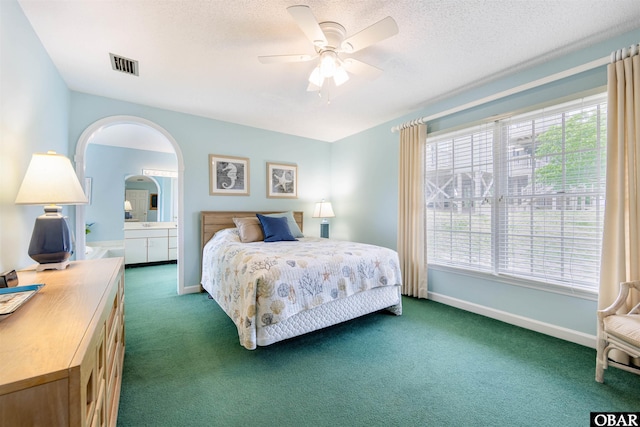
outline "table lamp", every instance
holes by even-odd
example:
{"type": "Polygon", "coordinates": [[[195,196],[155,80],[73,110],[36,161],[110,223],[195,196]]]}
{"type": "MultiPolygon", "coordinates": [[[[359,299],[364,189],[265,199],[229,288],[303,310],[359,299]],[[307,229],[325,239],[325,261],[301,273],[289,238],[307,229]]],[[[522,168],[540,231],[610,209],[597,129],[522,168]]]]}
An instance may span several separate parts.
{"type": "Polygon", "coordinates": [[[312,218],[322,218],[321,227],[321,238],[329,238],[329,223],[327,218],[331,218],[335,217],[332,207],[330,202],[325,202],[324,199],[319,203],[316,203],[315,209],[312,218]]]}
{"type": "Polygon", "coordinates": [[[124,204],[125,218],[126,219],[132,219],[132,216],[131,211],[133,210],[131,202],[129,200],[125,200],[124,204]]]}
{"type": "Polygon", "coordinates": [[[73,252],[73,243],[70,229],[65,217],[60,214],[62,209],[59,205],[65,205],[87,204],[88,200],[81,186],[69,159],[52,151],[45,153],[34,153],[14,203],[27,205],[40,204],[44,205],[45,214],[36,218],[28,253],[31,258],[39,263],[37,271],[52,269],[62,270],[68,266],[70,257],[73,252]]]}

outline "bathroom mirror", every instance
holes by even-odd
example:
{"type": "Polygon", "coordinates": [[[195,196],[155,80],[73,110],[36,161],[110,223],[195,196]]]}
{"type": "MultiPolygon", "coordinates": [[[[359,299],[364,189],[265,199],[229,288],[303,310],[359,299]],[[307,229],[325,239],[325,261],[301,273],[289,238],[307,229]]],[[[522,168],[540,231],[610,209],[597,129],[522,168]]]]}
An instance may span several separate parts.
{"type": "Polygon", "coordinates": [[[125,196],[124,200],[125,212],[124,222],[154,222],[158,221],[158,201],[159,187],[157,182],[152,178],[140,175],[136,175],[126,178],[125,183],[125,196]]]}
{"type": "Polygon", "coordinates": [[[124,222],[168,222],[175,221],[175,216],[176,208],[173,195],[175,194],[175,178],[167,177],[135,175],[127,177],[125,181],[125,197],[124,201],[125,209],[124,222]]]}

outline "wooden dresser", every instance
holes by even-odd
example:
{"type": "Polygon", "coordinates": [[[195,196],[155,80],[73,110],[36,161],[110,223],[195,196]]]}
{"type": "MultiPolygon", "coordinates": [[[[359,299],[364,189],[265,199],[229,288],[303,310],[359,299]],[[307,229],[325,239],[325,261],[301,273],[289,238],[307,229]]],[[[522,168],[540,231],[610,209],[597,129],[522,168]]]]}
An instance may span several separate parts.
{"type": "Polygon", "coordinates": [[[124,274],[122,257],[72,262],[66,270],[37,272],[29,271],[18,272],[19,285],[45,283],[44,287],[12,315],[0,322],[0,426],[116,426],[125,346],[124,327],[124,274]]]}

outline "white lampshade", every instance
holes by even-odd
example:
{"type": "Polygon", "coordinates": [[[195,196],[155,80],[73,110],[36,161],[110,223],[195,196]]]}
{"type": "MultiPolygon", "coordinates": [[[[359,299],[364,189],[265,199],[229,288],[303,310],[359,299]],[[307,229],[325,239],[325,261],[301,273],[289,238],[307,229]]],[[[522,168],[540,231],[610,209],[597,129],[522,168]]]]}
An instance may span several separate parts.
{"type": "Polygon", "coordinates": [[[69,159],[52,151],[46,153],[37,153],[33,155],[15,201],[16,204],[38,204],[47,205],[56,204],[60,205],[67,204],[87,204],[88,200],[81,186],[69,159]]]}
{"type": "Polygon", "coordinates": [[[315,67],[310,76],[308,80],[311,83],[317,87],[322,87],[322,86],[324,82],[324,78],[321,73],[320,71],[320,67],[318,66],[316,67],[315,67]]]}
{"type": "Polygon", "coordinates": [[[129,212],[133,210],[131,202],[129,200],[125,200],[124,205],[124,210],[128,212],[129,212]]]}
{"type": "Polygon", "coordinates": [[[313,90],[316,90],[315,87],[322,88],[326,79],[333,78],[335,85],[338,87],[350,79],[340,60],[335,52],[329,50],[321,53],[320,58],[319,65],[315,67],[308,79],[310,83],[314,86],[313,90]]]}
{"type": "Polygon", "coordinates": [[[336,69],[336,70],[333,77],[335,82],[336,86],[339,86],[349,80],[349,78],[348,74],[342,66],[341,66],[336,69]]]}
{"type": "Polygon", "coordinates": [[[325,78],[329,78],[333,77],[336,70],[338,66],[337,61],[337,54],[332,51],[323,51],[320,56],[320,62],[319,67],[321,75],[325,78]]]}
{"type": "Polygon", "coordinates": [[[335,217],[332,207],[331,203],[323,201],[316,204],[314,212],[312,216],[314,218],[331,218],[335,217]]]}

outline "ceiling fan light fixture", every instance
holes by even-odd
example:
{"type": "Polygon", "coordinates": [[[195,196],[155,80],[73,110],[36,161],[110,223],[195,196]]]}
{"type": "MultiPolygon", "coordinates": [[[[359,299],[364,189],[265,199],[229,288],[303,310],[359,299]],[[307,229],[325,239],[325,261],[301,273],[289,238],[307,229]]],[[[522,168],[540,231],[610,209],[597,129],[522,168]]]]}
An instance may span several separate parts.
{"type": "Polygon", "coordinates": [[[339,66],[336,70],[336,71],[333,77],[336,86],[339,86],[349,80],[349,78],[348,74],[342,66],[339,66]]]}
{"type": "Polygon", "coordinates": [[[309,82],[318,87],[322,87],[324,82],[324,77],[321,72],[320,66],[316,66],[309,77],[309,82]]]}
{"type": "Polygon", "coordinates": [[[338,60],[336,52],[328,50],[321,53],[320,58],[320,72],[324,78],[329,78],[333,77],[338,67],[338,60]]]}
{"type": "Polygon", "coordinates": [[[393,18],[387,17],[346,38],[346,29],[340,23],[332,21],[318,22],[308,5],[295,5],[286,8],[308,40],[314,45],[316,55],[302,55],[298,54],[259,56],[259,61],[265,64],[278,63],[301,62],[318,59],[316,66],[308,77],[309,84],[307,90],[328,93],[331,88],[339,86],[350,80],[350,75],[362,75],[369,79],[376,78],[383,70],[352,58],[341,59],[338,54],[356,52],[390,37],[398,33],[398,27],[393,18]]]}

